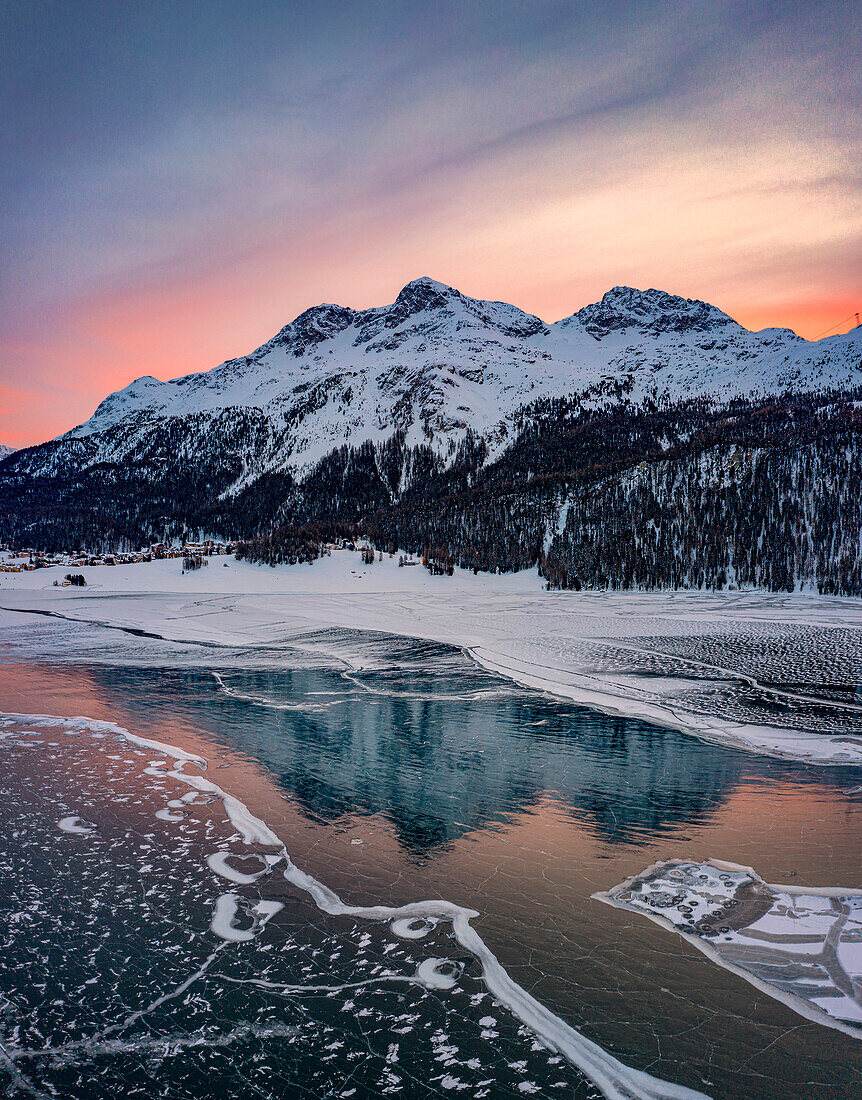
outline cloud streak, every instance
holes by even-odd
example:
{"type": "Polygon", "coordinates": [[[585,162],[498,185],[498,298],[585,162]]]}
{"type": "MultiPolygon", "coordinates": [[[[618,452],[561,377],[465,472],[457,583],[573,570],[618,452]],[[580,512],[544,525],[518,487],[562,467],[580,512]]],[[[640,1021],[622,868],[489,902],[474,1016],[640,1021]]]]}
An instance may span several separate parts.
{"type": "Polygon", "coordinates": [[[32,4],[2,16],[10,61],[0,76],[0,94],[7,105],[0,179],[8,212],[0,228],[4,265],[0,296],[0,440],[20,444],[48,437],[85,418],[105,393],[144,373],[165,377],[205,368],[259,344],[301,309],[324,299],[360,306],[390,301],[407,280],[425,272],[479,296],[505,298],[551,320],[571,312],[615,283],[650,285],[711,300],[750,325],[784,324],[814,337],[862,299],[862,249],[860,88],[849,3],[614,3],[601,6],[559,3],[320,5],[214,3],[191,10],[182,5],[32,4]]]}

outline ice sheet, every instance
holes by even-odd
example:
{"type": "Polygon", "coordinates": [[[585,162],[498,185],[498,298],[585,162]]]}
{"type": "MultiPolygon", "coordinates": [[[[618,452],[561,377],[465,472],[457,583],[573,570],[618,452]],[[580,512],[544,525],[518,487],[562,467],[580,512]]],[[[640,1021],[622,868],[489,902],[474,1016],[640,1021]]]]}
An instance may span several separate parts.
{"type": "MultiPolygon", "coordinates": [[[[276,872],[309,897],[323,914],[385,924],[401,940],[418,940],[447,925],[457,945],[478,963],[485,990],[536,1038],[541,1048],[558,1053],[579,1069],[611,1100],[703,1100],[703,1094],[625,1065],[545,1007],[511,977],[471,923],[479,913],[444,899],[425,900],[398,906],[383,905],[360,906],[347,904],[330,888],[295,864],[283,842],[246,804],[201,773],[208,767],[205,758],[176,747],[134,734],[120,726],[79,716],[70,718],[9,714],[0,716],[5,722],[23,722],[38,730],[53,730],[85,736],[120,739],[146,752],[140,754],[139,771],[150,778],[167,802],[178,802],[171,789],[176,783],[187,786],[191,795],[203,794],[220,801],[236,833],[235,842],[249,848],[269,848],[277,851],[254,852],[258,862],[254,873],[276,872]]],[[[70,1044],[57,1054],[107,1041],[165,1002],[184,994],[221,956],[223,947],[252,942],[284,906],[274,899],[252,899],[231,890],[216,897],[210,927],[221,944],[190,977],[126,1019],[103,1030],[93,1039],[70,1044]]],[[[383,974],[376,981],[404,982],[443,994],[455,991],[464,968],[463,960],[433,956],[420,960],[412,974],[383,974]]],[[[210,869],[223,878],[242,884],[237,866],[249,854],[241,848],[226,848],[207,860],[210,869]]],[[[167,828],[182,828],[171,819],[162,818],[167,828]]],[[[18,1052],[18,1060],[33,1056],[33,1052],[18,1052]]],[[[116,752],[108,759],[122,763],[116,752]]],[[[11,1072],[19,1073],[13,1056],[11,1072]]]]}
{"type": "MultiPolygon", "coordinates": [[[[0,608],[27,609],[194,645],[225,649],[302,645],[304,636],[328,627],[387,632],[460,646],[484,667],[519,683],[610,713],[635,717],[750,751],[819,764],[862,763],[862,711],[853,698],[862,677],[862,600],[755,592],[546,592],[535,572],[501,576],[475,575],[456,570],[455,577],[432,577],[422,568],[399,569],[393,557],[363,568],[356,554],[339,550],[311,565],[265,568],[230,561],[228,568],[181,575],[176,560],[89,570],[87,589],[52,588],[54,570],[5,575],[0,588],[0,608]]],[[[342,647],[334,656],[356,670],[362,669],[362,656],[342,647]]],[[[309,656],[326,655],[326,645],[316,642],[308,647],[309,656]]],[[[321,699],[312,706],[338,705],[338,701],[321,699]]],[[[13,628],[16,615],[2,620],[13,628]]]]}

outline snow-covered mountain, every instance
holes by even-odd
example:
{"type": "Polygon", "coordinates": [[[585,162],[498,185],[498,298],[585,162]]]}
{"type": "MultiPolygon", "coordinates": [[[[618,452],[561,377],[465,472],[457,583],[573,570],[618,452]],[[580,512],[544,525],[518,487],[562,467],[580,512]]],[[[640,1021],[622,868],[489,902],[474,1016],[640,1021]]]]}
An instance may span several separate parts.
{"type": "Polygon", "coordinates": [[[491,456],[503,449],[511,420],[533,400],[588,392],[628,392],[630,398],[708,396],[723,400],[735,396],[852,386],[862,381],[862,330],[811,343],[784,329],[749,332],[715,307],[657,291],[615,287],[599,301],[552,325],[505,303],[475,300],[426,277],[408,283],[391,305],[359,311],[327,303],[307,310],[250,355],[166,383],[146,376],[104,399],[91,418],[21,465],[31,473],[55,472],[68,463],[119,462],[143,453],[149,434],[168,427],[191,457],[210,441],[243,449],[243,472],[234,487],[244,488],[263,473],[285,471],[300,477],[336,446],[388,439],[400,429],[408,446],[425,443],[445,459],[470,430],[487,441],[491,456]]]}
{"type": "Polygon", "coordinates": [[[479,301],[424,277],[404,288],[392,305],[359,311],[335,305],[310,308],[250,355],[166,383],[145,377],[104,400],[88,422],[51,442],[13,454],[0,463],[0,541],[50,550],[79,546],[107,550],[205,534],[240,540],[246,558],[269,563],[313,559],[324,539],[348,535],[371,539],[377,547],[421,553],[442,569],[453,562],[476,570],[540,569],[550,584],[568,587],[759,585],[787,592],[802,584],[830,594],[862,595],[862,330],[811,343],[786,330],[749,331],[713,306],[651,290],[615,287],[599,301],[552,325],[506,304],[479,301]]]}
{"type": "Polygon", "coordinates": [[[477,301],[428,278],[406,285],[392,305],[362,311],[326,304],[306,311],[250,355],[166,383],[145,377],[106,399],[87,423],[51,442],[17,452],[0,463],[0,541],[52,550],[78,545],[107,550],[204,533],[245,541],[243,554],[270,563],[314,557],[322,539],[349,534],[476,569],[540,568],[551,584],[575,587],[754,584],[789,590],[802,583],[830,593],[862,594],[862,330],[811,343],[786,330],[748,331],[713,306],[655,291],[615,287],[599,301],[552,325],[505,303],[477,301]]]}
{"type": "Polygon", "coordinates": [[[16,449],[6,445],[0,444],[0,461],[12,454],[15,453],[16,449]]]}

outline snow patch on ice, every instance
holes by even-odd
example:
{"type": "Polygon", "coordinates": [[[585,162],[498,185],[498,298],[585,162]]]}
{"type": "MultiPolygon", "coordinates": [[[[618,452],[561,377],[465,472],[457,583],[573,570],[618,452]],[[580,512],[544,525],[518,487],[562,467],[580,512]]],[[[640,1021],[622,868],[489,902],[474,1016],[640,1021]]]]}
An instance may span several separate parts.
{"type": "Polygon", "coordinates": [[[64,816],[58,822],[58,827],[61,831],[72,834],[78,834],[87,835],[93,833],[97,827],[92,824],[77,816],[64,816]]]}

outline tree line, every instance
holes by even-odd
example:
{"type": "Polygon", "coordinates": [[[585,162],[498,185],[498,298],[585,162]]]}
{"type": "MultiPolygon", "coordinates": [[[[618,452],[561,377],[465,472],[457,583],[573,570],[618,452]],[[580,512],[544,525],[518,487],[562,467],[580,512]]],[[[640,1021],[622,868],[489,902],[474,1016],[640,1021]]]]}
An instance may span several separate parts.
{"type": "Polygon", "coordinates": [[[273,446],[273,429],[251,413],[204,426],[158,421],[140,452],[127,462],[86,464],[86,440],[78,459],[42,475],[30,475],[16,454],[0,464],[0,540],[53,552],[83,547],[101,552],[205,534],[240,541],[239,555],[251,561],[274,564],[314,560],[328,541],[362,537],[383,551],[407,551],[439,565],[503,572],[537,566],[551,587],[579,588],[760,586],[785,591],[804,584],[823,592],[862,595],[862,411],[862,391],[786,394],[718,403],[708,400],[632,402],[624,386],[613,390],[538,402],[522,410],[500,455],[493,459],[490,442],[467,432],[454,455],[441,456],[429,445],[409,446],[399,431],[384,443],[335,448],[301,482],[285,471],[246,480],[248,450],[273,446]]]}

